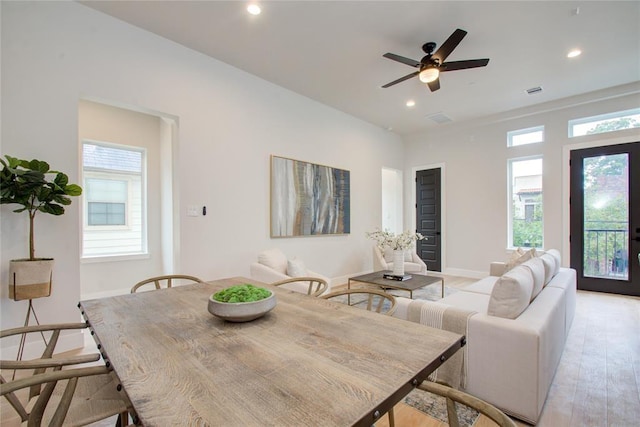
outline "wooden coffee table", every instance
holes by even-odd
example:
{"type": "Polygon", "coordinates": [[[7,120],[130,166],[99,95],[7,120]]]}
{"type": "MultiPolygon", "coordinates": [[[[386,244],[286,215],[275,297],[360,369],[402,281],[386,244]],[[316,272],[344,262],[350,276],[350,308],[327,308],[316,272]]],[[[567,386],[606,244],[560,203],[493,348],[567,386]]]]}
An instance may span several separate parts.
{"type": "Polygon", "coordinates": [[[349,278],[347,287],[350,289],[352,281],[376,285],[384,290],[389,289],[404,290],[409,292],[411,300],[413,297],[413,291],[420,288],[425,287],[438,282],[441,282],[441,296],[444,297],[445,290],[444,283],[444,278],[440,276],[419,274],[417,273],[409,273],[413,278],[403,281],[399,281],[383,278],[383,275],[393,273],[386,269],[385,271],[379,271],[355,277],[349,278]]]}

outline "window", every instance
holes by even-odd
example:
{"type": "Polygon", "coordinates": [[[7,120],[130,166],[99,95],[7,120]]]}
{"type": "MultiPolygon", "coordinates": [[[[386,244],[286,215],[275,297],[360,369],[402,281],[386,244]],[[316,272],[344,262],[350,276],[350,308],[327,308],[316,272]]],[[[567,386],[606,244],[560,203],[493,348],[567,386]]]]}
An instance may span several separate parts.
{"type": "Polygon", "coordinates": [[[146,232],[144,189],[145,151],[140,148],[93,142],[83,142],[83,183],[84,187],[83,234],[83,257],[95,257],[140,254],[147,253],[146,232]]]}
{"type": "MultiPolygon", "coordinates": [[[[104,225],[126,225],[126,210],[128,199],[128,182],[125,180],[111,179],[85,178],[85,192],[87,200],[87,225],[91,226],[104,225]]],[[[86,175],[92,175],[91,171],[87,171],[86,175]]]]}
{"type": "Polygon", "coordinates": [[[569,137],[574,137],[592,134],[596,134],[634,128],[640,128],[640,108],[617,112],[594,116],[571,120],[568,123],[568,127],[569,137]]]}
{"type": "Polygon", "coordinates": [[[543,208],[542,167],[543,163],[541,157],[532,157],[534,158],[514,159],[509,161],[509,194],[510,199],[508,216],[509,220],[509,247],[543,247],[543,208]]]}
{"type": "Polygon", "coordinates": [[[507,146],[510,147],[523,145],[542,142],[544,141],[544,125],[535,127],[523,129],[507,132],[507,146]]]}
{"type": "Polygon", "coordinates": [[[125,203],[110,203],[88,202],[88,226],[103,225],[125,225],[125,203]]]}

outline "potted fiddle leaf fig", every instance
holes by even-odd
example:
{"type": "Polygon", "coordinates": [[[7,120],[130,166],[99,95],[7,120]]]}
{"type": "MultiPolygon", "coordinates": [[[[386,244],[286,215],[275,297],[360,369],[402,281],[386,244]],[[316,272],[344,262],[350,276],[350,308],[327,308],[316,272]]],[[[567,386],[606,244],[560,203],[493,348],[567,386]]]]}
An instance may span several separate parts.
{"type": "Polygon", "coordinates": [[[38,212],[59,216],[65,213],[64,206],[71,205],[71,196],[79,196],[82,192],[81,187],[75,184],[69,184],[68,176],[64,173],[52,170],[47,162],[34,159],[30,161],[20,159],[6,155],[4,159],[0,158],[1,167],[0,174],[0,204],[16,204],[21,206],[13,211],[17,213],[27,212],[29,219],[29,258],[13,260],[10,263],[10,278],[9,289],[10,297],[15,301],[49,296],[51,292],[51,282],[53,266],[53,258],[36,258],[34,240],[34,223],[35,217],[38,212]]]}

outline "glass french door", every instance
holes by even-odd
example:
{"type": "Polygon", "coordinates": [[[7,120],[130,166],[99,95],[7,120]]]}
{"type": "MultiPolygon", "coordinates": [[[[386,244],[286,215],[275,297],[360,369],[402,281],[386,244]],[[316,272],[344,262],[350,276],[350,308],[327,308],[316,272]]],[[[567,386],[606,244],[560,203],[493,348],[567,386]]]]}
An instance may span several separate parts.
{"type": "Polygon", "coordinates": [[[640,142],[629,143],[571,151],[571,207],[570,211],[571,267],[576,269],[578,277],[578,289],[606,292],[629,295],[640,295],[640,142]]]}

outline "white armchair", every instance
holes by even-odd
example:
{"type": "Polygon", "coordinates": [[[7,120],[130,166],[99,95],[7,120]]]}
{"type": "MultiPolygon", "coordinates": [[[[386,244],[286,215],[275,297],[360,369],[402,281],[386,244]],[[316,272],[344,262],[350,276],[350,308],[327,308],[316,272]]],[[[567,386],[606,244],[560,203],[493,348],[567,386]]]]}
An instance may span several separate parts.
{"type": "MultiPolygon", "coordinates": [[[[373,247],[373,257],[374,271],[389,270],[393,270],[393,250],[388,248],[382,251],[375,245],[373,247]]],[[[411,273],[426,274],[427,270],[427,267],[423,260],[418,256],[414,248],[405,252],[404,269],[405,273],[411,273]]]]}
{"type": "MultiPolygon", "coordinates": [[[[250,264],[250,275],[252,279],[266,283],[272,283],[279,282],[286,279],[297,277],[316,277],[322,279],[327,282],[328,286],[324,293],[331,293],[331,283],[329,278],[325,276],[307,269],[302,261],[297,259],[288,260],[285,254],[276,248],[261,252],[258,256],[258,261],[250,264]]],[[[289,283],[281,286],[284,288],[303,293],[307,293],[309,285],[308,281],[298,283],[289,283]]]]}

